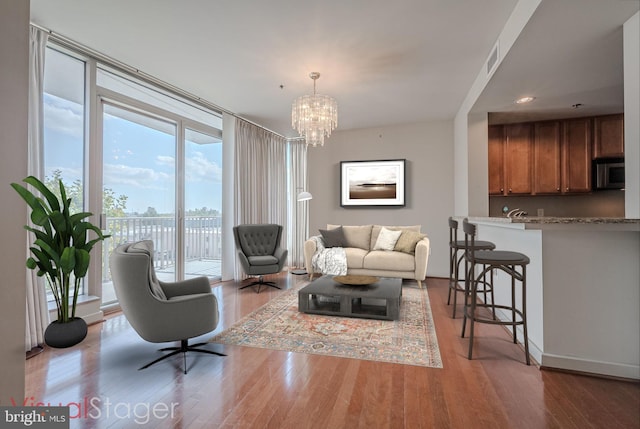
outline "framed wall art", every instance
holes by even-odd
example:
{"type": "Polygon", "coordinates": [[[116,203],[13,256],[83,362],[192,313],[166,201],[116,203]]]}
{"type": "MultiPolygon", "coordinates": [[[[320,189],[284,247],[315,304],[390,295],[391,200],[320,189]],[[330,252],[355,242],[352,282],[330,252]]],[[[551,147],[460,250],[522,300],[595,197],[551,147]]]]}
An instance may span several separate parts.
{"type": "Polygon", "coordinates": [[[405,159],[398,159],[394,160],[356,161],[341,161],[340,202],[342,207],[355,206],[405,206],[405,159]]]}

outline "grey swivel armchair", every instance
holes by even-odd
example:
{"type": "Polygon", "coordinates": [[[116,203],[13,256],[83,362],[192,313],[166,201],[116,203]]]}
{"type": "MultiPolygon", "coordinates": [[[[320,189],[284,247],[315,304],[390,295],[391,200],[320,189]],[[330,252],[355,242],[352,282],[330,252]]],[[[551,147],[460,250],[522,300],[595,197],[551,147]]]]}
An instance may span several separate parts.
{"type": "Polygon", "coordinates": [[[183,370],[187,374],[186,351],[226,356],[223,354],[199,348],[207,343],[189,345],[188,340],[216,329],[219,316],[217,300],[206,277],[199,277],[172,283],[158,281],[153,264],[153,242],[149,240],[119,245],[110,255],[110,267],[114,288],[123,313],[133,328],[144,340],[154,343],[180,341],[180,347],[168,347],[159,350],[170,352],[140,368],[143,369],[179,353],[183,353],[183,370]]]}
{"type": "Polygon", "coordinates": [[[288,254],[288,250],[281,248],[280,244],[282,233],[282,226],[275,224],[244,224],[233,227],[235,241],[239,260],[246,274],[252,276],[258,276],[258,280],[240,288],[243,289],[251,286],[258,285],[258,294],[262,285],[264,285],[280,289],[274,282],[264,281],[264,275],[278,273],[282,270],[288,254]]]}

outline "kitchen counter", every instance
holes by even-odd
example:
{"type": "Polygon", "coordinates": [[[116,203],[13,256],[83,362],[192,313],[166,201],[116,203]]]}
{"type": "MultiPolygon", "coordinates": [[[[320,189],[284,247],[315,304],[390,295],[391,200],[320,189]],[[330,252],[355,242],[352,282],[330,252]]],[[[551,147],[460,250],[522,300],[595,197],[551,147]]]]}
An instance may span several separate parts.
{"type": "MultiPolygon", "coordinates": [[[[527,268],[527,305],[529,332],[529,345],[532,356],[544,367],[557,368],[640,380],[640,219],[610,218],[506,217],[469,217],[469,221],[478,225],[478,239],[495,242],[497,249],[517,251],[526,254],[531,261],[527,268]]],[[[508,277],[499,271],[495,278],[496,303],[500,304],[509,300],[510,282],[508,277]]],[[[500,318],[509,319],[511,314],[500,314],[500,318]]]]}
{"type": "MultiPolygon", "coordinates": [[[[624,218],[598,217],[550,217],[547,216],[543,217],[468,217],[470,222],[480,224],[493,224],[518,229],[585,229],[577,227],[590,227],[594,230],[631,231],[640,231],[640,219],[624,218]]],[[[460,222],[464,218],[458,217],[460,222]]]]}
{"type": "Polygon", "coordinates": [[[500,223],[522,223],[545,224],[640,224],[640,219],[621,218],[601,217],[530,217],[526,216],[524,217],[514,217],[510,218],[504,217],[468,217],[469,221],[495,222],[500,223]]]}

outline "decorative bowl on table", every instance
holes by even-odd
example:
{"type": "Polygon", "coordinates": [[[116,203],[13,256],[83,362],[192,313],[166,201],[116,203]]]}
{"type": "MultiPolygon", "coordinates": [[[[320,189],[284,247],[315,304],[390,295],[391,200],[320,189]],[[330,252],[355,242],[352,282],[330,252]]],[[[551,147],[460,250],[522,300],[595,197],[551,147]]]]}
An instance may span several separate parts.
{"type": "Polygon", "coordinates": [[[339,283],[344,285],[355,286],[364,286],[372,284],[378,282],[379,278],[374,276],[360,275],[346,275],[342,276],[334,276],[333,280],[339,283]]]}

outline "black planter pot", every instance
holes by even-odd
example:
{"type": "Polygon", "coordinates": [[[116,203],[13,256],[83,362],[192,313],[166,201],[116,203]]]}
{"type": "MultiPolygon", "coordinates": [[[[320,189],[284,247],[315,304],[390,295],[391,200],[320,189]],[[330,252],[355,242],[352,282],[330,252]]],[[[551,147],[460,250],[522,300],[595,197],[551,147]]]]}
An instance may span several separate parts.
{"type": "Polygon", "coordinates": [[[45,342],[48,346],[58,348],[65,348],[73,346],[81,342],[87,336],[87,325],[83,318],[74,318],[67,322],[63,323],[56,321],[52,322],[46,329],[44,335],[45,342]]]}

